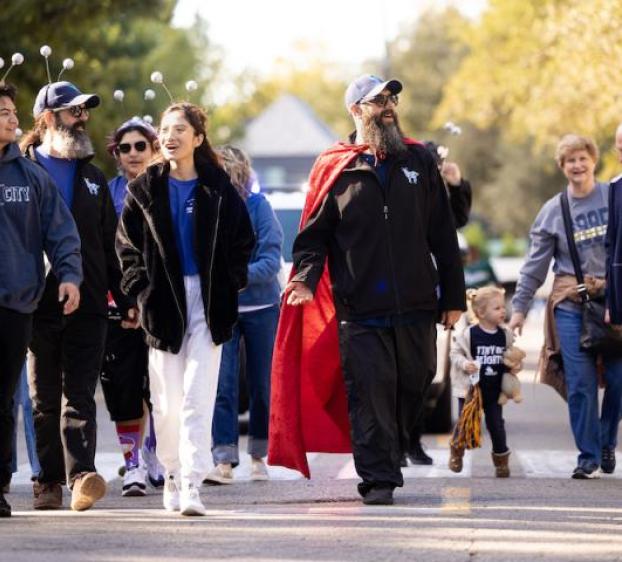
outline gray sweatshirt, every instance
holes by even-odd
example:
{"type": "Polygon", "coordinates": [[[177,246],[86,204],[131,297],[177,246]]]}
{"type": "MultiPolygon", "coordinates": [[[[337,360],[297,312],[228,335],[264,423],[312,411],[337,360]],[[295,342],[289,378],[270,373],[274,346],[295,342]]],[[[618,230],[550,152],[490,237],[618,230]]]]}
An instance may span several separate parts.
{"type": "Polygon", "coordinates": [[[75,223],[56,186],[44,170],[22,156],[17,145],[13,143],[0,152],[0,261],[0,306],[23,313],[31,313],[35,310],[44,288],[45,269],[43,255],[45,251],[54,273],[60,282],[72,282],[79,286],[82,281],[82,266],[79,237],[75,223]]]}
{"type": "MultiPolygon", "coordinates": [[[[545,280],[551,260],[554,257],[553,268],[554,273],[574,275],[574,270],[567,243],[564,227],[559,194],[544,203],[530,230],[530,246],[527,258],[521,270],[516,292],[512,300],[512,311],[526,313],[531,305],[535,293],[545,280]]],[[[597,183],[591,194],[583,198],[573,198],[568,189],[568,195],[575,239],[583,274],[598,277],[605,277],[606,261],[605,239],[608,220],[608,196],[609,184],[597,183]]],[[[579,306],[565,300],[559,307],[577,311],[579,306]]]]}

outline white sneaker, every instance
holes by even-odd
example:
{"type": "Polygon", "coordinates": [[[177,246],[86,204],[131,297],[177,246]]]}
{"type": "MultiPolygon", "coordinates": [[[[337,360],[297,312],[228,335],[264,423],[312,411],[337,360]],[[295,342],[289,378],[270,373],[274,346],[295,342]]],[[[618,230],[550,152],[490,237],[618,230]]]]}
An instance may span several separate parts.
{"type": "Polygon", "coordinates": [[[153,487],[158,488],[164,486],[165,477],[164,476],[164,469],[158,459],[155,452],[143,447],[141,451],[142,463],[143,468],[145,469],[150,483],[153,487]]]}
{"type": "Polygon", "coordinates": [[[204,480],[204,483],[209,484],[233,484],[233,470],[231,464],[217,464],[207,475],[204,480]]]}
{"type": "Polygon", "coordinates": [[[166,479],[163,491],[163,507],[168,511],[180,511],[180,494],[178,485],[174,476],[171,473],[166,479]]]}
{"type": "Polygon", "coordinates": [[[122,495],[124,497],[146,496],[146,475],[145,471],[142,467],[138,466],[137,467],[133,467],[126,471],[123,478],[122,495]]]}
{"type": "Polygon", "coordinates": [[[251,466],[250,481],[266,481],[270,479],[268,471],[263,459],[256,459],[252,458],[251,466]]]}
{"type": "Polygon", "coordinates": [[[207,513],[201,500],[198,487],[191,483],[183,483],[180,498],[180,505],[181,515],[188,516],[203,516],[207,513]]]}

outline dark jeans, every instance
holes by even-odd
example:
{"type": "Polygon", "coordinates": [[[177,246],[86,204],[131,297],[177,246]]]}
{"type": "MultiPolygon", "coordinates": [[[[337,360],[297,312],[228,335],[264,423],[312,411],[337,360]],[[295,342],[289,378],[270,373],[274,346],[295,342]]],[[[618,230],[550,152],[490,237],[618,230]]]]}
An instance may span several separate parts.
{"type": "Polygon", "coordinates": [[[35,315],[32,341],[30,347],[32,360],[29,364],[29,381],[33,403],[38,456],[41,466],[39,482],[68,482],[71,487],[76,476],[83,472],[95,471],[94,461],[96,444],[96,408],[94,395],[103,357],[107,325],[107,318],[80,314],[67,317],[39,317],[35,315]]]}
{"type": "Polygon", "coordinates": [[[408,444],[410,428],[415,427],[422,410],[425,393],[434,375],[436,366],[436,331],[434,313],[422,313],[419,319],[410,324],[385,328],[371,327],[352,322],[339,322],[339,340],[341,360],[347,394],[354,460],[356,470],[366,488],[377,486],[403,486],[403,480],[400,465],[402,454],[408,444]]]}
{"type": "Polygon", "coordinates": [[[240,338],[244,338],[246,353],[246,379],[249,396],[249,430],[248,453],[254,457],[261,458],[267,455],[270,391],[270,379],[272,354],[279,313],[279,306],[275,305],[268,308],[240,313],[231,340],[224,344],[220,369],[218,387],[212,428],[213,452],[214,463],[239,463],[238,441],[239,435],[238,420],[239,398],[239,358],[240,338]]]}
{"type": "Polygon", "coordinates": [[[32,315],[20,313],[0,306],[0,487],[4,486],[10,482],[12,473],[13,437],[15,421],[13,414],[13,400],[19,377],[24,361],[28,344],[30,339],[32,326],[32,315]]]}

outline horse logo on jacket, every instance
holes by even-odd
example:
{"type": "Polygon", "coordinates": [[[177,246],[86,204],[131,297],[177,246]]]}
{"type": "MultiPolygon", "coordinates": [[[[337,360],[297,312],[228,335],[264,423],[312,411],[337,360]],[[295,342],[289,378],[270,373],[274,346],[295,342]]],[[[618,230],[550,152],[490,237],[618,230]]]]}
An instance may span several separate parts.
{"type": "Polygon", "coordinates": [[[405,167],[402,167],[401,169],[409,183],[412,184],[417,184],[418,180],[418,176],[419,174],[417,171],[411,170],[405,167]]]}

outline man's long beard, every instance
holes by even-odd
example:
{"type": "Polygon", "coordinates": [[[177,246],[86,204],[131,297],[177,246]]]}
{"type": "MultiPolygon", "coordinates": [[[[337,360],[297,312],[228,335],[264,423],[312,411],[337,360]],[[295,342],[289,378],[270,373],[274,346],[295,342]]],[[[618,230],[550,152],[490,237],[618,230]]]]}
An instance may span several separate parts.
{"type": "Polygon", "coordinates": [[[383,154],[395,156],[402,154],[408,150],[403,140],[403,134],[399,126],[399,122],[396,114],[390,110],[386,110],[377,115],[363,114],[362,118],[363,128],[363,141],[371,146],[377,154],[383,154]],[[383,123],[382,117],[388,113],[392,114],[394,121],[387,124],[383,123]]]}
{"type": "Polygon", "coordinates": [[[56,116],[55,131],[48,130],[49,139],[46,139],[49,143],[50,148],[54,150],[60,158],[69,159],[81,159],[92,155],[94,151],[92,143],[82,124],[79,122],[70,127],[63,124],[58,116],[56,116]]]}

